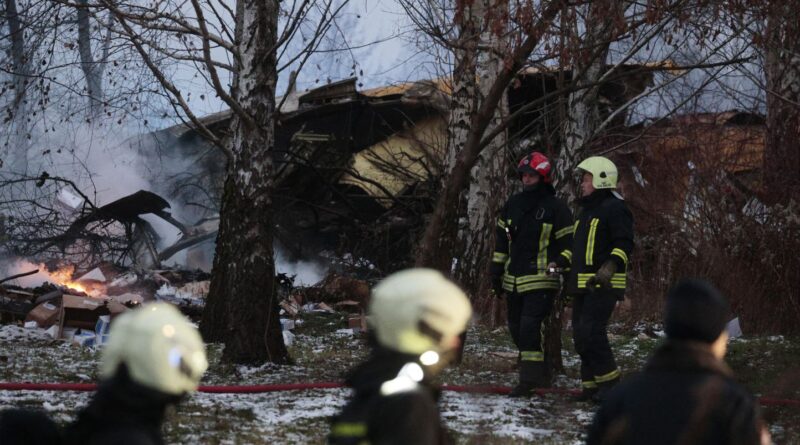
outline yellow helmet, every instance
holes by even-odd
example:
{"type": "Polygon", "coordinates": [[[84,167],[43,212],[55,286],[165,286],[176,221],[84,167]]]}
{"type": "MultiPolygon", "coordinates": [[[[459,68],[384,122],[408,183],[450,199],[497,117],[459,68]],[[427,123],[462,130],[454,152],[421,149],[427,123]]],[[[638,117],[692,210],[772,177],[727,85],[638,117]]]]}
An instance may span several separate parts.
{"type": "Polygon", "coordinates": [[[614,163],[605,157],[596,156],[592,156],[581,162],[577,168],[593,175],[592,184],[595,189],[616,189],[618,178],[618,172],[614,163]]]}
{"type": "Polygon", "coordinates": [[[413,354],[421,354],[431,351],[439,353],[447,351],[455,339],[465,330],[472,313],[470,302],[462,290],[436,270],[417,268],[401,271],[390,275],[375,287],[370,302],[369,313],[370,325],[374,329],[378,342],[385,347],[404,353],[413,354]]]}
{"type": "Polygon", "coordinates": [[[117,372],[120,364],[126,364],[132,380],[142,385],[168,394],[179,395],[196,390],[200,379],[208,366],[204,344],[200,335],[194,325],[173,306],[166,303],[151,303],[125,313],[116,318],[111,325],[108,344],[103,348],[100,373],[103,378],[109,378],[117,372]]]}

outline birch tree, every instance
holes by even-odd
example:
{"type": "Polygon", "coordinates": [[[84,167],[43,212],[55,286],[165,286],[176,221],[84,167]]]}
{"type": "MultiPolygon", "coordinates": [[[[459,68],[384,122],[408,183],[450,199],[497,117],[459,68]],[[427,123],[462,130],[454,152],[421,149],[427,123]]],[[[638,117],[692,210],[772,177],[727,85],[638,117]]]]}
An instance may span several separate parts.
{"type": "Polygon", "coordinates": [[[282,337],[279,319],[273,251],[274,217],[272,196],[274,181],[273,150],[275,138],[276,100],[279,64],[286,66],[299,60],[301,67],[321,41],[345,2],[299,0],[283,6],[278,0],[238,0],[231,9],[226,1],[212,2],[191,0],[186,11],[181,4],[165,0],[143,8],[133,5],[121,6],[110,0],[102,0],[100,5],[112,12],[123,34],[129,38],[143,60],[190,124],[226,154],[227,164],[211,283],[200,327],[206,341],[225,341],[223,360],[236,363],[287,362],[289,358],[282,337]],[[191,62],[199,67],[199,72],[233,114],[226,138],[220,137],[208,128],[191,107],[189,93],[184,93],[154,61],[153,53],[169,59],[191,62]],[[153,37],[163,32],[177,33],[180,51],[153,37]],[[295,53],[287,52],[287,43],[302,33],[302,49],[295,53]],[[280,17],[288,17],[279,28],[280,17]]]}

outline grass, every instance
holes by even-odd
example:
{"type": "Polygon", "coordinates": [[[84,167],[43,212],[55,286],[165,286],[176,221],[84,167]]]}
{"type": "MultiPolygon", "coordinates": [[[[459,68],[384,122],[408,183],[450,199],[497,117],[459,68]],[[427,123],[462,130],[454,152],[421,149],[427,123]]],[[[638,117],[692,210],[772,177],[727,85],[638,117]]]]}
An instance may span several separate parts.
{"type": "MultiPolygon", "coordinates": [[[[240,444],[285,443],[324,443],[330,418],[346,400],[348,390],[338,389],[243,395],[195,394],[169,414],[164,431],[168,443],[240,444]]],[[[562,396],[555,395],[525,400],[511,400],[501,396],[446,393],[441,402],[442,417],[459,444],[508,444],[534,441],[538,443],[580,443],[584,429],[591,420],[594,407],[586,403],[575,403],[562,396]]],[[[305,313],[295,329],[295,343],[289,348],[295,363],[287,366],[264,365],[257,367],[224,365],[219,362],[222,350],[221,345],[210,345],[208,351],[211,366],[202,384],[256,384],[302,382],[340,381],[349,369],[364,358],[368,350],[365,336],[345,333],[346,320],[343,314],[305,313]]],[[[95,381],[99,353],[93,349],[73,346],[16,327],[0,326],[0,381],[67,382],[95,381]]],[[[800,339],[776,337],[755,337],[731,342],[728,360],[742,383],[760,396],[800,399],[800,339]]],[[[468,332],[463,363],[447,370],[440,377],[442,384],[511,385],[516,381],[515,351],[506,330],[475,326],[468,332]]],[[[0,392],[0,409],[15,406],[44,410],[61,423],[70,422],[79,408],[88,402],[90,393],[0,392]]],[[[639,369],[662,340],[640,334],[636,328],[613,325],[611,340],[623,373],[639,369]]],[[[776,444],[800,443],[800,408],[768,408],[764,410],[776,444]]],[[[557,378],[557,386],[577,388],[579,362],[574,352],[570,335],[566,331],[563,336],[565,373],[557,378]]]]}

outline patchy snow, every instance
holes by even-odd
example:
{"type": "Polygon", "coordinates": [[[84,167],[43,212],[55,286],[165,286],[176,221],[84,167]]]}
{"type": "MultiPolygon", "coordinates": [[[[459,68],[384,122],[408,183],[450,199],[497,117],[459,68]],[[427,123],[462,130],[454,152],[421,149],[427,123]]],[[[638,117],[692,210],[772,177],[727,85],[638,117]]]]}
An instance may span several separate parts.
{"type": "MultiPolygon", "coordinates": [[[[330,419],[346,402],[351,390],[340,388],[255,394],[194,394],[169,413],[164,429],[167,442],[180,444],[211,443],[225,444],[263,443],[266,437],[273,443],[322,443],[327,433],[330,419]]],[[[460,393],[445,391],[440,400],[442,419],[458,443],[482,443],[501,444],[526,442],[580,444],[587,426],[591,423],[595,407],[591,404],[573,402],[568,396],[555,394],[527,399],[514,399],[494,394],[460,393]]],[[[342,381],[344,374],[363,359],[367,351],[365,337],[343,328],[344,319],[336,314],[307,313],[296,327],[297,334],[290,350],[297,363],[291,365],[227,366],[218,363],[223,349],[217,343],[209,346],[211,368],[201,383],[205,385],[226,385],[342,381]]],[[[42,329],[27,329],[17,325],[0,325],[0,382],[88,382],[97,380],[98,351],[93,348],[79,348],[47,337],[42,329]]],[[[447,369],[441,376],[441,383],[468,385],[513,385],[517,381],[516,354],[506,329],[490,330],[474,326],[468,331],[463,364],[447,369]]],[[[40,391],[0,391],[0,409],[19,407],[43,411],[62,424],[72,421],[80,408],[88,403],[92,393],[40,391]]],[[[661,340],[657,338],[639,339],[635,329],[625,335],[613,335],[614,346],[624,372],[634,371],[661,340]]],[[[555,386],[561,388],[579,388],[579,359],[568,347],[562,353],[566,374],[555,376],[555,386]]],[[[795,432],[785,422],[770,425],[773,434],[783,438],[794,437],[795,432]]],[[[784,347],[793,343],[779,336],[761,338],[761,345],[784,347]]],[[[759,346],[758,355],[768,353],[759,346]]]]}

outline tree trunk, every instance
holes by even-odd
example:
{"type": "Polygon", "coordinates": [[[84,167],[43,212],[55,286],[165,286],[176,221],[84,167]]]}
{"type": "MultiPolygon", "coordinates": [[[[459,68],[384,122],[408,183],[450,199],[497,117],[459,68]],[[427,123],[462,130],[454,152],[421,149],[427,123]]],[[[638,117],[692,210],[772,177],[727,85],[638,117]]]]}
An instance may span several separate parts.
{"type": "MultiPolygon", "coordinates": [[[[476,60],[481,30],[481,17],[483,13],[483,0],[474,3],[458,2],[454,19],[459,31],[459,38],[454,49],[455,65],[452,80],[452,90],[447,130],[447,144],[441,179],[442,187],[445,187],[469,134],[471,120],[476,111],[477,103],[476,60]]],[[[445,273],[454,273],[457,268],[452,262],[456,256],[459,239],[458,235],[459,225],[454,221],[448,221],[448,227],[437,240],[437,247],[433,256],[424,262],[418,260],[418,264],[438,269],[445,273]]],[[[449,204],[456,208],[456,215],[462,215],[466,213],[464,197],[459,194],[458,199],[449,204]]]]}
{"type": "Polygon", "coordinates": [[[13,172],[26,175],[28,167],[27,154],[28,145],[27,106],[26,99],[28,63],[24,46],[24,36],[18,11],[16,0],[5,0],[5,17],[8,23],[9,30],[9,37],[11,41],[10,54],[13,65],[12,70],[14,93],[14,98],[10,107],[12,114],[11,136],[9,134],[9,147],[8,154],[9,164],[8,169],[13,172]]]}
{"type": "MultiPolygon", "coordinates": [[[[460,252],[454,273],[455,277],[472,295],[474,304],[483,307],[492,285],[489,278],[489,270],[494,244],[497,211],[507,194],[505,146],[507,135],[503,132],[484,148],[470,174],[470,180],[466,195],[466,212],[459,220],[463,222],[459,234],[459,244],[460,252]]],[[[483,0],[475,3],[482,4],[483,9],[480,13],[482,22],[480,43],[482,47],[494,49],[491,51],[479,51],[476,56],[475,74],[473,78],[477,77],[477,90],[474,96],[479,104],[483,102],[502,69],[503,60],[500,55],[508,53],[503,37],[507,28],[508,12],[508,0],[483,0]]],[[[508,118],[508,108],[507,97],[503,94],[487,127],[487,131],[492,131],[508,118]]],[[[489,301],[492,306],[497,301],[492,297],[489,301]]],[[[462,146],[466,138],[460,142],[462,146]]]]}
{"type": "Polygon", "coordinates": [[[505,95],[507,87],[524,62],[540,41],[544,29],[550,25],[560,9],[561,1],[547,3],[536,21],[527,28],[528,32],[521,43],[511,52],[504,54],[501,69],[482,101],[470,118],[465,142],[456,156],[449,173],[443,182],[443,186],[419,246],[416,265],[437,268],[448,272],[453,258],[452,254],[457,237],[458,206],[452,204],[459,201],[461,195],[468,184],[470,173],[484,147],[482,139],[488,126],[492,122],[497,106],[505,95]]]}
{"type": "Polygon", "coordinates": [[[796,12],[800,7],[800,1],[794,0],[785,2],[775,1],[771,2],[767,23],[766,56],[765,70],[767,85],[767,126],[766,147],[764,161],[764,176],[768,199],[775,202],[791,199],[800,200],[800,146],[797,141],[800,140],[800,23],[796,17],[796,12]]]}
{"type": "Polygon", "coordinates": [[[233,85],[233,96],[252,120],[235,114],[231,122],[229,146],[232,153],[222,200],[220,223],[210,289],[200,328],[207,341],[225,341],[223,361],[239,363],[287,362],[289,358],[282,337],[274,278],[272,193],[273,187],[273,167],[271,155],[275,134],[275,90],[277,79],[275,52],[271,50],[276,41],[279,6],[277,0],[239,0],[237,4],[236,40],[238,49],[237,72],[233,85]]]}
{"type": "MultiPolygon", "coordinates": [[[[598,100],[599,90],[597,83],[605,71],[606,61],[610,43],[613,38],[616,20],[625,10],[622,0],[606,0],[589,3],[584,35],[571,40],[580,42],[572,69],[571,83],[578,89],[568,95],[562,148],[556,161],[555,180],[554,184],[559,196],[571,205],[577,197],[578,184],[574,171],[579,162],[587,156],[589,145],[601,120],[598,100]]],[[[561,352],[561,334],[563,326],[563,299],[557,299],[550,316],[545,323],[545,356],[550,370],[554,372],[563,372],[563,364],[561,352]]],[[[578,25],[573,10],[572,19],[573,32],[577,33],[578,25]]]]}
{"type": "Polygon", "coordinates": [[[90,113],[91,118],[98,118],[102,113],[103,94],[102,85],[102,71],[99,64],[96,63],[92,54],[91,43],[91,26],[88,5],[88,0],[79,0],[77,10],[78,40],[78,46],[82,69],[86,82],[90,113]]]}

